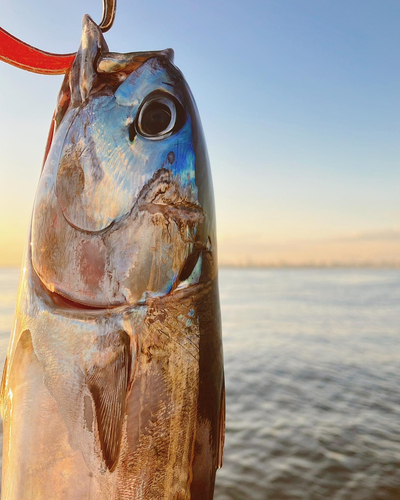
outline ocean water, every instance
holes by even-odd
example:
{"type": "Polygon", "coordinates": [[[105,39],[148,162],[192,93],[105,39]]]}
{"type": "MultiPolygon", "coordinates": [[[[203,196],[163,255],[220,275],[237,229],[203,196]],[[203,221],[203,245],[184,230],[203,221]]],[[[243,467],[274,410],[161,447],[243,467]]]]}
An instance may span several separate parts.
{"type": "MultiPolygon", "coordinates": [[[[218,472],[215,500],[281,500],[285,499],[384,500],[400,500],[400,270],[336,269],[289,269],[263,270],[221,269],[220,286],[223,327],[227,398],[227,428],[224,467],[218,472]]],[[[13,315],[18,279],[18,270],[0,270],[0,364],[4,361],[13,315]]]]}

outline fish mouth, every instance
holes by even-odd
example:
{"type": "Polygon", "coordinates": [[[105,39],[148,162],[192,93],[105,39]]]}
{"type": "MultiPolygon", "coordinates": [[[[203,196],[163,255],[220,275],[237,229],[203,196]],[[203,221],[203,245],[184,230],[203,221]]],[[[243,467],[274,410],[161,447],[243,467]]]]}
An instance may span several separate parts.
{"type": "Polygon", "coordinates": [[[49,290],[44,286],[46,294],[49,296],[52,302],[56,307],[60,309],[71,310],[77,310],[91,312],[98,312],[111,310],[115,309],[119,309],[124,306],[119,305],[101,306],[97,306],[89,305],[69,299],[58,292],[49,290]]]}
{"type": "Polygon", "coordinates": [[[130,304],[111,304],[95,306],[66,297],[61,291],[55,289],[51,290],[45,284],[37,273],[33,267],[32,269],[37,282],[36,290],[40,289],[42,298],[47,298],[46,302],[50,303],[58,309],[73,312],[100,313],[119,312],[139,306],[146,306],[149,302],[171,296],[177,293],[185,295],[190,294],[194,287],[201,286],[201,281],[203,266],[204,255],[209,254],[209,249],[205,247],[196,247],[193,251],[187,258],[183,265],[179,274],[172,286],[170,291],[162,295],[146,292],[138,302],[130,304]]]}

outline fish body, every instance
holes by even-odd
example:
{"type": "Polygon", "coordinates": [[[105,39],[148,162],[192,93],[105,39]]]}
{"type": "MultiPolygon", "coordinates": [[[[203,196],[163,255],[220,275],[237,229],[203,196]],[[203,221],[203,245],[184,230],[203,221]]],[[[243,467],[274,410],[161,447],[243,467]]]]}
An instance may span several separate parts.
{"type": "Polygon", "coordinates": [[[6,500],[43,499],[144,499],[205,500],[213,498],[215,474],[222,462],[225,410],[221,331],[217,276],[215,221],[211,176],[204,139],[195,103],[181,72],[172,64],[172,51],[119,54],[110,52],[97,25],[85,15],[81,45],[74,62],[62,85],[54,118],[54,126],[36,196],[29,239],[21,275],[15,322],[3,374],[1,397],[4,428],[2,494],[6,500]]]}

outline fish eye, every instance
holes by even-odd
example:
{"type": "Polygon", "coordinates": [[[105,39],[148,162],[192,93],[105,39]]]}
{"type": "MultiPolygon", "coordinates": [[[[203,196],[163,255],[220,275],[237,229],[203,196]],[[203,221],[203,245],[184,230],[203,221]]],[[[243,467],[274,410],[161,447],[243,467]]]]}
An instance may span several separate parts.
{"type": "Polygon", "coordinates": [[[143,134],[150,136],[154,136],[167,133],[173,127],[175,119],[175,107],[172,102],[166,102],[166,99],[156,99],[151,100],[144,105],[139,117],[139,126],[143,134]]]}
{"type": "Polygon", "coordinates": [[[146,138],[155,140],[165,138],[178,130],[182,126],[183,108],[177,100],[170,95],[152,95],[144,101],[139,111],[136,126],[137,133],[146,138]]]}

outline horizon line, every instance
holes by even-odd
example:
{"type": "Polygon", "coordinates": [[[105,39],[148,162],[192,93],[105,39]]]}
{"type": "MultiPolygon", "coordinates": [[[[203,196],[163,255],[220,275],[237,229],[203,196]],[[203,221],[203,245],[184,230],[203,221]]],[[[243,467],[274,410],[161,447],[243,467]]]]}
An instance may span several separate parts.
{"type": "MultiPolygon", "coordinates": [[[[271,263],[220,263],[217,267],[221,269],[225,268],[238,269],[341,269],[339,268],[348,269],[400,269],[400,262],[396,262],[377,263],[373,262],[347,263],[334,262],[330,263],[281,263],[277,264],[271,263]]],[[[20,270],[22,266],[10,265],[0,265],[0,269],[20,270]]]]}
{"type": "Polygon", "coordinates": [[[317,264],[310,263],[296,264],[284,263],[286,264],[219,264],[219,268],[249,269],[341,269],[339,268],[348,269],[400,269],[400,263],[377,264],[373,263],[339,263],[317,264]]]}

